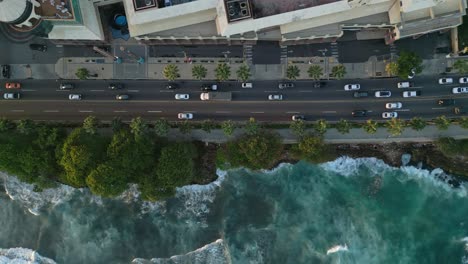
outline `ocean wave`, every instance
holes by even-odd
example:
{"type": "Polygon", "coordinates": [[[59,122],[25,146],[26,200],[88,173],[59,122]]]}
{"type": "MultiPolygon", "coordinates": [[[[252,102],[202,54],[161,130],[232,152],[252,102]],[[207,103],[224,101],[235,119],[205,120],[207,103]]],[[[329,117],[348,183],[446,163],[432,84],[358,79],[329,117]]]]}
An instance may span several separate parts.
{"type": "Polygon", "coordinates": [[[56,264],[56,262],[51,259],[44,257],[40,256],[36,251],[29,249],[23,248],[19,248],[1,249],[0,247],[0,264],[7,264],[11,263],[20,264],[56,264]]]}
{"type": "Polygon", "coordinates": [[[0,173],[4,181],[4,188],[7,195],[13,200],[17,201],[24,207],[33,215],[40,215],[41,210],[45,207],[53,207],[59,204],[67,201],[71,199],[72,195],[76,189],[68,186],[59,184],[59,187],[54,188],[46,189],[40,192],[34,192],[34,185],[22,182],[14,176],[10,176],[4,173],[0,173]]]}
{"type": "Polygon", "coordinates": [[[183,263],[198,264],[231,264],[231,259],[229,251],[227,246],[221,238],[215,241],[200,248],[183,255],[176,255],[169,258],[154,258],[150,260],[143,259],[137,258],[132,261],[132,264],[179,264],[183,263]]]}
{"type": "Polygon", "coordinates": [[[347,156],[343,156],[333,161],[327,162],[320,165],[320,167],[324,169],[347,177],[357,175],[362,167],[364,166],[368,169],[375,175],[380,175],[386,171],[395,169],[384,162],[385,161],[375,158],[359,158],[355,159],[347,156]]]}

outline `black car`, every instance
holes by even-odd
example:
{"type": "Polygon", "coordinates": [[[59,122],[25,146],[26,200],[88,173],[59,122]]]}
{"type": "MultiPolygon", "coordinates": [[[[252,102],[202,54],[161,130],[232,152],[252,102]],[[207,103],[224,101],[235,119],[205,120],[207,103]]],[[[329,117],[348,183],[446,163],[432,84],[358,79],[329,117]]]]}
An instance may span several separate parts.
{"type": "Polygon", "coordinates": [[[355,117],[363,117],[367,116],[367,110],[355,110],[352,112],[352,116],[355,117]]]}
{"type": "Polygon", "coordinates": [[[123,87],[123,84],[119,83],[112,83],[110,84],[109,84],[108,88],[112,90],[123,89],[124,85],[123,87]]]}
{"type": "Polygon", "coordinates": [[[369,95],[370,94],[366,91],[357,91],[353,93],[353,97],[357,98],[364,97],[368,97],[369,95]]]}
{"type": "Polygon", "coordinates": [[[326,84],[326,82],[321,82],[315,81],[317,82],[313,82],[313,87],[316,88],[320,88],[325,86],[326,84]]]}
{"type": "Polygon", "coordinates": [[[129,100],[130,98],[131,97],[127,94],[118,94],[117,96],[116,94],[116,99],[119,100],[129,100]]]}
{"type": "Polygon", "coordinates": [[[166,89],[174,89],[178,88],[178,85],[174,83],[170,83],[166,85],[166,89]]]}
{"type": "Polygon", "coordinates": [[[2,65],[2,75],[3,77],[8,79],[9,77],[10,79],[10,65],[2,65]]]}
{"type": "Polygon", "coordinates": [[[46,45],[38,44],[30,44],[29,46],[31,50],[42,51],[40,52],[45,52],[47,51],[47,47],[46,45]]]}
{"type": "Polygon", "coordinates": [[[453,99],[439,99],[437,102],[438,105],[441,106],[448,106],[453,105],[455,104],[455,100],[453,99]]]}

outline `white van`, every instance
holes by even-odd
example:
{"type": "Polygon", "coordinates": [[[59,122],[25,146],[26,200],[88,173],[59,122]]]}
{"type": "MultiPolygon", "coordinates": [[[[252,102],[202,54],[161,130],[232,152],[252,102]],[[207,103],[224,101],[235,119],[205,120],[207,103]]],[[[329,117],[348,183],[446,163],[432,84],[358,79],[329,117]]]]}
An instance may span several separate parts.
{"type": "Polygon", "coordinates": [[[253,88],[253,83],[242,83],[242,88],[253,88]]]}
{"type": "Polygon", "coordinates": [[[407,81],[403,82],[398,82],[397,87],[400,88],[410,88],[414,86],[414,83],[412,82],[407,81]]]}

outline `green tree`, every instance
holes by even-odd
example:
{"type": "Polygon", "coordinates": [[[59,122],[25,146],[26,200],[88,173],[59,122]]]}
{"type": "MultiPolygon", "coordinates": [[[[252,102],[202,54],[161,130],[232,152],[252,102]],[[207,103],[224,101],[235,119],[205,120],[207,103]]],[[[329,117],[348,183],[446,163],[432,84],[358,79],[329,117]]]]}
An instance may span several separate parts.
{"type": "Polygon", "coordinates": [[[296,80],[300,75],[300,69],[295,65],[291,65],[291,64],[287,66],[286,75],[287,79],[292,80],[296,80]]]}
{"type": "Polygon", "coordinates": [[[244,128],[246,132],[246,134],[251,135],[258,134],[261,129],[261,125],[254,119],[256,118],[251,117],[247,123],[246,123],[244,128]]]}
{"type": "Polygon", "coordinates": [[[419,131],[425,128],[426,126],[426,121],[419,117],[413,117],[410,121],[409,123],[412,129],[419,131]]]}
{"type": "Polygon", "coordinates": [[[179,131],[183,134],[189,134],[192,130],[193,129],[192,124],[187,120],[182,121],[184,122],[179,123],[179,131]]]}
{"type": "Polygon", "coordinates": [[[323,162],[328,160],[331,158],[327,147],[324,143],[322,138],[317,136],[307,135],[302,137],[298,144],[293,145],[292,150],[294,154],[300,159],[304,159],[308,161],[315,162],[323,162]]]}
{"type": "Polygon", "coordinates": [[[386,71],[388,75],[393,76],[399,75],[398,74],[398,63],[396,62],[391,62],[386,64],[385,71],[386,71]]]}
{"type": "Polygon", "coordinates": [[[459,123],[462,128],[467,129],[468,129],[468,117],[462,117],[459,119],[459,123]]]}
{"type": "Polygon", "coordinates": [[[248,80],[251,76],[251,73],[249,68],[246,64],[242,64],[236,72],[237,76],[238,79],[244,82],[248,80]]]}
{"type": "Polygon", "coordinates": [[[290,125],[290,130],[291,128],[292,133],[298,137],[302,137],[305,133],[305,128],[306,128],[305,124],[303,120],[293,120],[290,125]]]}
{"type": "Polygon", "coordinates": [[[12,129],[15,128],[15,124],[9,120],[5,118],[1,118],[0,121],[0,132],[4,132],[12,129]]]}
{"type": "Polygon", "coordinates": [[[333,66],[332,69],[331,76],[339,80],[340,79],[341,79],[345,76],[347,72],[346,71],[346,67],[344,65],[340,64],[340,65],[333,66]]]}
{"type": "Polygon", "coordinates": [[[180,77],[179,70],[177,66],[172,64],[169,64],[165,66],[163,70],[163,76],[169,81],[173,81],[178,78],[180,77]]]}
{"type": "Polygon", "coordinates": [[[97,168],[92,171],[86,178],[86,184],[94,194],[99,195],[105,197],[114,197],[121,194],[127,187],[127,180],[125,176],[121,170],[117,169],[111,165],[105,164],[100,164],[97,168]]]}
{"type": "Polygon", "coordinates": [[[349,133],[350,129],[351,129],[351,125],[348,121],[344,119],[340,119],[340,120],[336,125],[336,130],[343,134],[349,133]]]}
{"type": "Polygon", "coordinates": [[[369,134],[375,134],[377,131],[377,122],[374,121],[370,119],[369,120],[368,119],[364,125],[363,124],[363,129],[369,134]]]}
{"type": "Polygon", "coordinates": [[[17,129],[19,133],[26,135],[29,135],[33,133],[35,129],[35,123],[31,120],[27,119],[23,119],[18,122],[16,129],[17,129]]]}
{"type": "Polygon", "coordinates": [[[84,131],[90,134],[96,134],[99,122],[97,118],[94,116],[89,116],[85,118],[83,122],[83,126],[84,131]]]}
{"type": "Polygon", "coordinates": [[[192,74],[193,78],[198,79],[196,80],[201,80],[205,78],[207,74],[207,69],[202,65],[194,65],[192,68],[192,74]]]}
{"type": "Polygon", "coordinates": [[[111,122],[111,126],[112,130],[114,133],[122,129],[123,129],[123,125],[122,121],[120,117],[115,117],[111,122]]]}
{"type": "Polygon", "coordinates": [[[316,80],[320,79],[323,75],[323,70],[321,66],[317,65],[313,65],[309,67],[308,71],[309,77],[315,80],[316,80]]]}
{"type": "Polygon", "coordinates": [[[154,129],[157,136],[163,137],[167,136],[169,132],[170,126],[169,122],[166,119],[162,118],[155,122],[154,129]]]}
{"type": "Polygon", "coordinates": [[[463,74],[468,73],[468,61],[459,59],[460,60],[456,60],[452,67],[458,71],[458,73],[463,74]]]}
{"type": "Polygon", "coordinates": [[[85,68],[78,68],[75,74],[76,74],[76,75],[78,79],[83,80],[87,79],[90,75],[89,71],[85,68]]]}
{"type": "Polygon", "coordinates": [[[140,117],[136,117],[131,120],[130,127],[131,132],[134,136],[136,139],[144,137],[147,133],[148,131],[148,127],[145,121],[140,117]]]}
{"type": "Polygon", "coordinates": [[[322,135],[323,134],[327,131],[327,127],[328,127],[327,121],[323,119],[319,119],[314,125],[314,129],[317,133],[322,135]]]}
{"type": "Polygon", "coordinates": [[[403,79],[407,79],[410,74],[411,76],[413,68],[415,71],[415,73],[421,73],[423,68],[422,65],[422,59],[416,53],[403,51],[404,52],[400,52],[399,57],[397,61],[398,67],[398,76],[403,79]]]}
{"type": "Polygon", "coordinates": [[[404,124],[402,120],[397,118],[393,118],[386,123],[386,124],[388,132],[393,136],[401,135],[401,134],[404,130],[404,124]]]}
{"type": "Polygon", "coordinates": [[[213,121],[208,119],[209,120],[204,120],[201,125],[201,129],[206,132],[209,133],[211,132],[211,130],[216,128],[216,126],[214,122],[213,121]]]}
{"type": "Polygon", "coordinates": [[[230,120],[228,120],[223,122],[222,121],[221,127],[223,131],[224,134],[228,137],[229,137],[234,133],[235,127],[234,123],[230,120]]]}
{"type": "Polygon", "coordinates": [[[219,63],[216,68],[215,70],[215,74],[218,81],[225,81],[229,79],[231,75],[231,68],[225,63],[219,63]]]}
{"type": "Polygon", "coordinates": [[[434,121],[436,126],[439,130],[447,130],[449,128],[450,124],[450,120],[448,119],[443,115],[442,116],[438,116],[434,121]]]}

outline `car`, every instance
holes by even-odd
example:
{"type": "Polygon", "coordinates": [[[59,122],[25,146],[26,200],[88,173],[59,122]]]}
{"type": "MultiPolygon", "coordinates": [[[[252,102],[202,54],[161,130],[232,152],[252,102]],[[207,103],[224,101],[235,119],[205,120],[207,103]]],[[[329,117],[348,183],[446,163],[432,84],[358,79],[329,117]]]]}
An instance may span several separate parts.
{"type": "Polygon", "coordinates": [[[391,92],[389,91],[376,91],[375,93],[375,97],[379,98],[384,97],[391,97],[391,92]]]}
{"type": "Polygon", "coordinates": [[[118,94],[117,96],[116,94],[116,99],[119,100],[129,100],[130,98],[131,97],[127,94],[118,94]]]}
{"type": "Polygon", "coordinates": [[[201,90],[204,91],[217,91],[218,89],[217,84],[204,84],[203,86],[202,84],[201,90]]]}
{"type": "Polygon", "coordinates": [[[242,88],[253,88],[253,83],[247,83],[243,82],[241,85],[242,88]]]}
{"type": "Polygon", "coordinates": [[[271,94],[268,96],[268,100],[283,100],[283,98],[282,94],[271,94]]]}
{"type": "Polygon", "coordinates": [[[167,84],[165,88],[168,89],[174,89],[178,88],[178,85],[174,83],[171,83],[167,84]]]}
{"type": "Polygon", "coordinates": [[[38,44],[30,44],[29,46],[31,50],[42,51],[40,52],[45,52],[47,51],[47,47],[46,45],[38,44]]]}
{"type": "Polygon", "coordinates": [[[410,74],[408,74],[408,79],[413,79],[415,77],[416,73],[416,69],[414,68],[412,68],[410,72],[410,74]]]}
{"type": "Polygon", "coordinates": [[[294,88],[294,83],[288,82],[286,83],[279,83],[278,86],[279,89],[292,88],[294,88]]]}
{"type": "Polygon", "coordinates": [[[453,105],[455,104],[455,100],[453,99],[439,99],[437,102],[438,105],[443,106],[448,106],[453,105]]]}
{"type": "Polygon", "coordinates": [[[438,83],[441,84],[452,84],[453,82],[453,78],[443,77],[445,78],[439,78],[438,83]]]}
{"type": "Polygon", "coordinates": [[[386,103],[385,107],[387,108],[385,109],[398,109],[402,108],[402,103],[400,102],[393,102],[391,103],[386,103]]]}
{"type": "Polygon", "coordinates": [[[462,114],[466,114],[466,112],[463,107],[456,107],[452,110],[455,112],[453,113],[457,115],[462,114]]]}
{"type": "Polygon", "coordinates": [[[74,88],[74,84],[70,83],[61,83],[59,87],[61,90],[69,89],[73,89],[74,88]]]}
{"type": "Polygon", "coordinates": [[[4,95],[4,99],[10,100],[11,99],[20,99],[21,96],[20,93],[5,93],[4,95]]]}
{"type": "Polygon", "coordinates": [[[367,116],[368,111],[366,110],[356,110],[352,111],[352,116],[355,117],[363,117],[367,116]]]}
{"type": "Polygon", "coordinates": [[[459,82],[460,84],[464,84],[468,83],[468,77],[461,77],[460,79],[459,77],[459,82]]]}
{"type": "Polygon", "coordinates": [[[410,88],[414,86],[414,82],[405,81],[403,82],[398,82],[397,85],[398,88],[410,88]]]}
{"type": "Polygon", "coordinates": [[[396,118],[398,117],[398,113],[396,112],[383,112],[382,114],[382,118],[386,119],[391,118],[396,118]]]}
{"type": "Polygon", "coordinates": [[[345,85],[344,86],[344,90],[346,91],[359,90],[360,88],[360,84],[347,84],[345,85]]]}
{"type": "Polygon", "coordinates": [[[303,120],[305,120],[305,116],[303,115],[294,115],[290,118],[294,121],[303,120]]]}
{"type": "Polygon", "coordinates": [[[69,96],[69,100],[80,100],[82,99],[82,95],[80,94],[70,94],[69,96]]]}
{"type": "Polygon", "coordinates": [[[312,83],[313,87],[316,88],[320,88],[326,85],[328,83],[324,82],[316,81],[312,83]]]}
{"type": "Polygon", "coordinates": [[[2,65],[2,76],[7,79],[10,78],[10,65],[2,65]]]}
{"type": "Polygon", "coordinates": [[[193,119],[193,114],[191,113],[179,113],[178,115],[178,119],[182,119],[186,120],[193,119]]]}
{"type": "Polygon", "coordinates": [[[5,88],[8,89],[17,89],[21,88],[21,84],[19,83],[11,83],[7,82],[5,85],[5,88]]]}
{"type": "Polygon", "coordinates": [[[353,93],[353,97],[358,98],[364,97],[368,97],[369,95],[370,94],[366,91],[357,91],[353,93]]]}
{"type": "Polygon", "coordinates": [[[468,87],[455,87],[457,88],[453,88],[452,91],[453,94],[464,93],[468,93],[468,87]]]}
{"type": "Polygon", "coordinates": [[[108,89],[115,90],[119,89],[123,89],[124,87],[122,83],[112,83],[108,85],[108,89]]]}
{"type": "Polygon", "coordinates": [[[189,98],[189,94],[176,94],[175,97],[176,100],[188,100],[189,98]]]}
{"type": "Polygon", "coordinates": [[[419,91],[406,91],[402,93],[402,96],[405,97],[416,97],[421,95],[421,92],[419,91]]]}

